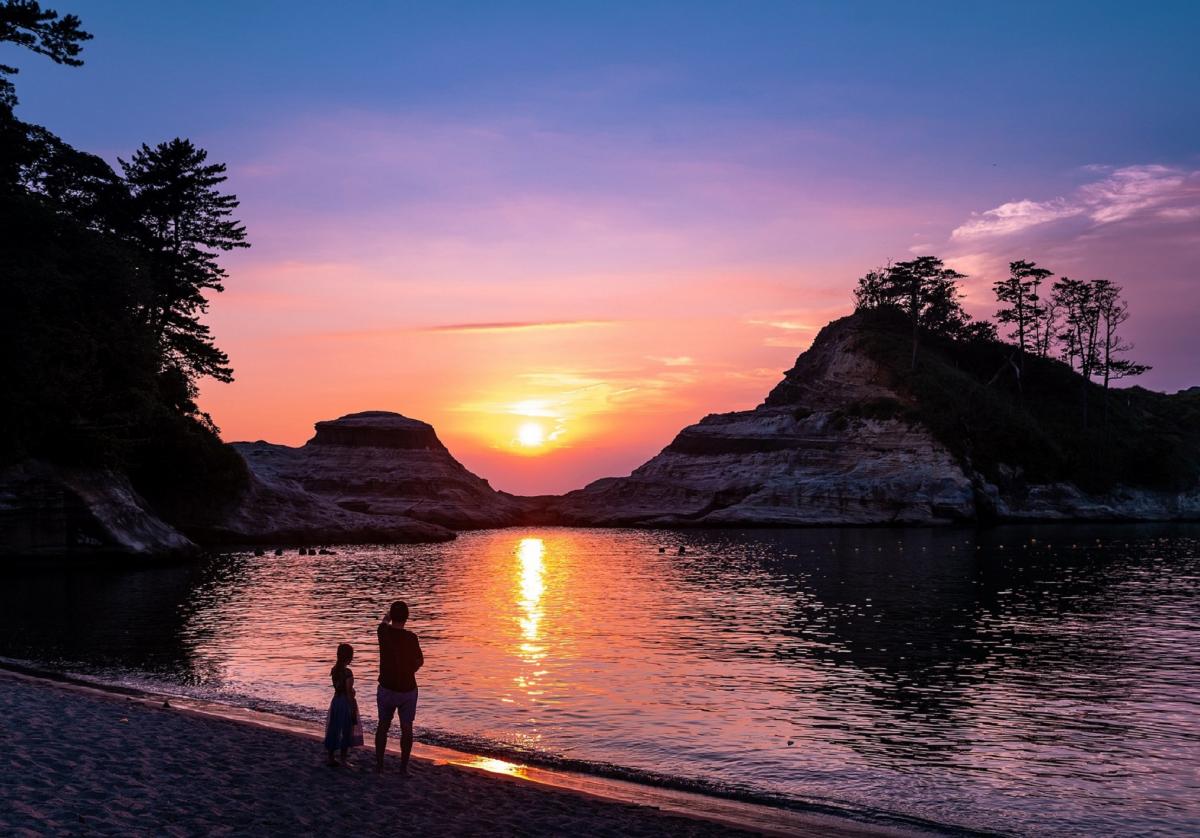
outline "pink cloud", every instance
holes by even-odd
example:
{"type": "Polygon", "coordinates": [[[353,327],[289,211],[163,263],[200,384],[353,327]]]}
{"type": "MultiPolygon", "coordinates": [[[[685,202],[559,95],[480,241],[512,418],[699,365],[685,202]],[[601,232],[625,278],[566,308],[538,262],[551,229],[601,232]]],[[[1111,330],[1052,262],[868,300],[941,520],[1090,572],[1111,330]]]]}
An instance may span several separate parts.
{"type": "MultiPolygon", "coordinates": [[[[1169,220],[1189,220],[1200,207],[1200,172],[1149,164],[1113,169],[1106,177],[1079,187],[1071,196],[1041,201],[1027,199],[1005,203],[973,216],[951,232],[952,240],[965,240],[988,236],[1005,236],[1066,219],[1085,217],[1098,225],[1124,221],[1152,209],[1158,210],[1158,215],[1169,220]]],[[[1100,167],[1088,167],[1092,172],[1100,167]]]]}

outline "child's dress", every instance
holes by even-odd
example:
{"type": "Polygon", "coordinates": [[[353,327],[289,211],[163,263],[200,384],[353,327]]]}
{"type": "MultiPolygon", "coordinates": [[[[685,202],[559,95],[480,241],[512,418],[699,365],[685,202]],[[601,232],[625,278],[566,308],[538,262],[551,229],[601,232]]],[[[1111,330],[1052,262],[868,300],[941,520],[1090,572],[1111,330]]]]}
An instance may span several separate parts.
{"type": "Polygon", "coordinates": [[[329,751],[341,750],[363,745],[363,737],[358,717],[357,702],[350,692],[350,686],[353,675],[351,670],[346,667],[340,668],[335,666],[331,672],[334,691],[328,714],[325,738],[325,748],[329,751]]]}

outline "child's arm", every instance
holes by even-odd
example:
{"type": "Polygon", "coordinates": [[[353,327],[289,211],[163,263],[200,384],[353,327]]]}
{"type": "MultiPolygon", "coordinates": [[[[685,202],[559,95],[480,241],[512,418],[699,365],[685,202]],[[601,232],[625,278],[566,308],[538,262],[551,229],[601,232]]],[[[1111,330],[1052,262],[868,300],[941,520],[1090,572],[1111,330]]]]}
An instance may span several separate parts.
{"type": "Polygon", "coordinates": [[[356,693],[354,687],[354,677],[352,673],[348,673],[346,679],[346,690],[348,695],[352,698],[356,696],[356,693]]]}

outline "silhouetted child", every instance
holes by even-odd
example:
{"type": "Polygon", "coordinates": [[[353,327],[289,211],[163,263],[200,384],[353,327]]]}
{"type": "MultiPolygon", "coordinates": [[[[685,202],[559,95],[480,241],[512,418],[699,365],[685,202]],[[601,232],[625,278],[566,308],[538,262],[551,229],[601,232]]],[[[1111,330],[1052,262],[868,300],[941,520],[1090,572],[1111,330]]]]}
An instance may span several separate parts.
{"type": "Polygon", "coordinates": [[[333,768],[339,765],[334,756],[335,751],[340,751],[341,764],[346,763],[349,747],[363,745],[363,739],[354,687],[354,677],[349,665],[353,659],[354,650],[350,644],[342,643],[337,648],[337,661],[330,673],[334,692],[328,714],[325,738],[325,747],[328,753],[328,765],[333,768]]]}

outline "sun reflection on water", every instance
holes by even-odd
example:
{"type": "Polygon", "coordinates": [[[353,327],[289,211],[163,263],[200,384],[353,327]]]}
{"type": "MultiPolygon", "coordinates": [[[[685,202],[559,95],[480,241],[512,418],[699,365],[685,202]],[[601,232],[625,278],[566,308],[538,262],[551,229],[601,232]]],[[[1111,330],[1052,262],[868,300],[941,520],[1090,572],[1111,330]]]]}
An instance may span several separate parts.
{"type": "MultiPolygon", "coordinates": [[[[515,551],[517,560],[515,597],[519,612],[517,619],[521,630],[521,640],[516,649],[518,656],[527,667],[527,671],[515,674],[513,682],[531,703],[529,711],[534,712],[533,705],[539,703],[545,693],[539,682],[541,676],[546,674],[541,665],[547,654],[543,628],[546,563],[545,558],[546,549],[543,539],[531,537],[519,540],[515,551]]],[[[535,727],[520,733],[527,746],[535,747],[541,738],[535,727]]],[[[528,722],[536,724],[536,718],[531,715],[528,722]]]]}
{"type": "Polygon", "coordinates": [[[541,599],[545,590],[544,575],[545,571],[544,554],[545,549],[543,540],[539,538],[524,538],[518,543],[517,556],[519,561],[518,578],[518,604],[523,613],[519,618],[523,637],[525,641],[520,648],[528,662],[535,662],[544,656],[544,648],[536,643],[539,637],[539,627],[543,614],[541,599]]]}

